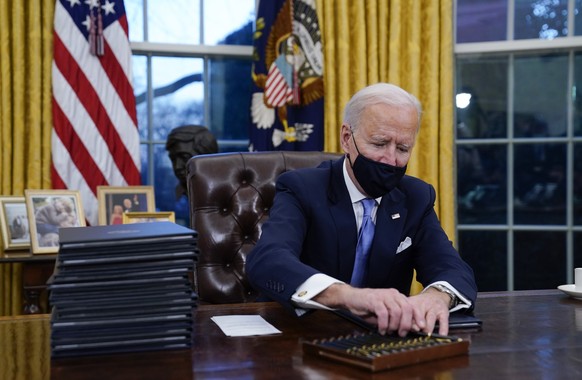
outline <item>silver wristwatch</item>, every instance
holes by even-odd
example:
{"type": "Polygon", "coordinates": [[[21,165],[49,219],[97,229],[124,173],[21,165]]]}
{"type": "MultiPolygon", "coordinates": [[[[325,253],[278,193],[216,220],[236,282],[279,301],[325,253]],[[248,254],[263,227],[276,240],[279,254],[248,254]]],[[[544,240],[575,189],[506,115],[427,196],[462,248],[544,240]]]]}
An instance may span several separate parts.
{"type": "Polygon", "coordinates": [[[431,285],[431,287],[439,291],[448,294],[451,299],[449,305],[449,309],[451,309],[455,307],[458,303],[458,298],[453,291],[452,291],[445,286],[441,284],[433,284],[435,285],[431,285]]]}

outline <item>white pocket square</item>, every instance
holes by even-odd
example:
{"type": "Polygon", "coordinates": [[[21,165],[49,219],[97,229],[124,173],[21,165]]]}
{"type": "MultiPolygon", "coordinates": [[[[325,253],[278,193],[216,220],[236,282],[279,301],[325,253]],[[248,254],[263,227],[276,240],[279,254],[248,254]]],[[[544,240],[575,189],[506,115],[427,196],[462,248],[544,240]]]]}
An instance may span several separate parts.
{"type": "Polygon", "coordinates": [[[396,254],[398,254],[404,250],[411,246],[412,242],[410,238],[411,237],[406,237],[399,245],[397,249],[396,254]]]}

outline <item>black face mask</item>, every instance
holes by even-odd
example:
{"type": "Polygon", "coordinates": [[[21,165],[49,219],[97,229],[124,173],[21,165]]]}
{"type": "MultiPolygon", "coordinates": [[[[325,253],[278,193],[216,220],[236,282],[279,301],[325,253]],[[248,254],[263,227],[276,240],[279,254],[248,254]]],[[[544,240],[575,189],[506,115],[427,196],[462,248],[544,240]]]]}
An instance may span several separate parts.
{"type": "Polygon", "coordinates": [[[377,198],[388,193],[396,187],[406,172],[406,166],[402,167],[395,166],[375,161],[368,158],[361,154],[356,144],[353,133],[352,138],[359,155],[353,163],[349,155],[347,156],[355,176],[358,182],[366,193],[373,198],[377,198]]]}

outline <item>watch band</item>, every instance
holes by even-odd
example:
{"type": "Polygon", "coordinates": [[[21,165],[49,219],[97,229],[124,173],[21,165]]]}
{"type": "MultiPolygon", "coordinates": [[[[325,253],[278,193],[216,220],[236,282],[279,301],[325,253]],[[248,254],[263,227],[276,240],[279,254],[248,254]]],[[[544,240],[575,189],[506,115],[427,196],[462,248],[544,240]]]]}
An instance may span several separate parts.
{"type": "Polygon", "coordinates": [[[451,309],[457,305],[458,303],[458,299],[454,292],[449,289],[445,286],[441,284],[435,284],[430,286],[431,287],[439,291],[448,294],[451,299],[449,305],[449,309],[451,309]]]}

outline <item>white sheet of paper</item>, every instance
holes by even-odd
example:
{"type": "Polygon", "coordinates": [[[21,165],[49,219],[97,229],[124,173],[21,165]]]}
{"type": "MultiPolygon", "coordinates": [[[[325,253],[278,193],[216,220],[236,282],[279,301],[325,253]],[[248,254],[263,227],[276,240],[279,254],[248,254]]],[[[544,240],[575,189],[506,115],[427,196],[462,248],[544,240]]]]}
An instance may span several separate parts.
{"type": "Polygon", "coordinates": [[[234,337],[260,335],[278,334],[282,332],[270,324],[259,315],[228,315],[226,316],[215,316],[211,318],[219,327],[223,331],[225,335],[234,337]]]}

